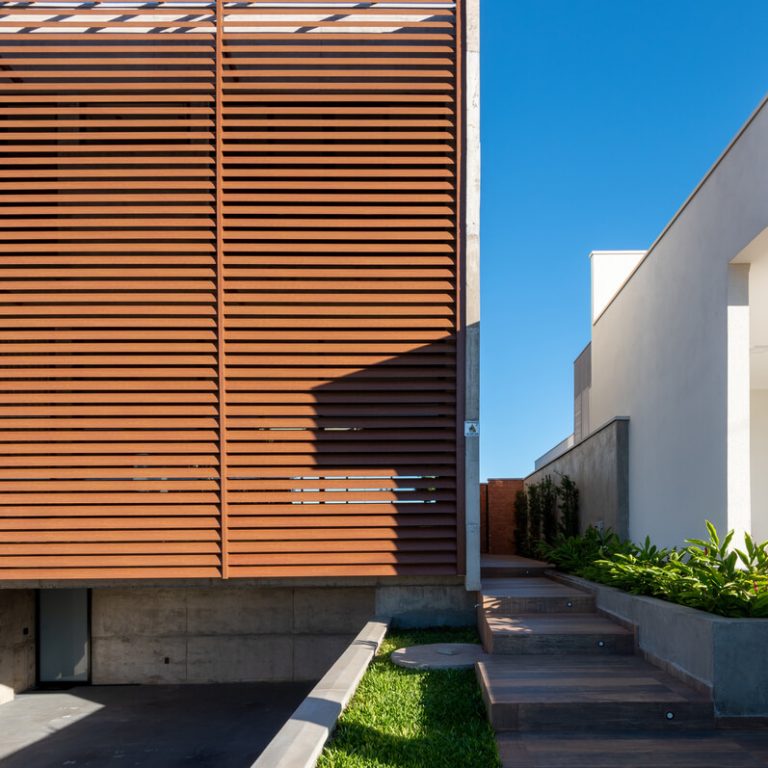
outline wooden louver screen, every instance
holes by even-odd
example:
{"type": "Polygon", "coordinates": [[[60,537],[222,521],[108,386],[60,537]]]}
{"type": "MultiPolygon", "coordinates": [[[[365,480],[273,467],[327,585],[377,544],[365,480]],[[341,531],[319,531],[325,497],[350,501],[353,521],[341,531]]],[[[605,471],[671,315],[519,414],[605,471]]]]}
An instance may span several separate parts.
{"type": "Polygon", "coordinates": [[[460,573],[460,414],[456,388],[463,376],[457,353],[459,313],[460,7],[435,0],[352,3],[166,0],[29,1],[0,6],[0,579],[435,574],[460,573]]]}

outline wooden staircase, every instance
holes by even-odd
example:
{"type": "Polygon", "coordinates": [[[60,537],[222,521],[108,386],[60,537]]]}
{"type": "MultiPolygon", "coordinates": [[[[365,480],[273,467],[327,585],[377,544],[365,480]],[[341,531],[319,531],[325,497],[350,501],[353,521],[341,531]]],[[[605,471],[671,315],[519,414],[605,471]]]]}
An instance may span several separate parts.
{"type": "Polygon", "coordinates": [[[492,656],[475,667],[488,714],[496,733],[505,767],[581,765],[567,756],[586,750],[588,765],[657,766],[660,754],[678,756],[667,765],[725,766],[766,765],[739,749],[737,762],[723,762],[722,738],[714,731],[716,724],[712,699],[637,656],[633,630],[597,613],[592,595],[546,577],[547,564],[524,559],[494,557],[484,561],[482,597],[478,617],[483,646],[492,656]],[[625,750],[631,741],[645,758],[629,758],[625,750]],[[701,751],[704,742],[710,743],[710,749],[701,751]],[[707,761],[709,754],[719,756],[707,761]]]}

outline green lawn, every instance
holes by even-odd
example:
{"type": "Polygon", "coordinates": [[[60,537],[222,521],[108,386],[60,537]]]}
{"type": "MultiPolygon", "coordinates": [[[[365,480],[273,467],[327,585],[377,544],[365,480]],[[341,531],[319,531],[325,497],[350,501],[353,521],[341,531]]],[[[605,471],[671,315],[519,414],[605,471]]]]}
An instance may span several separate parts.
{"type": "Polygon", "coordinates": [[[367,671],[351,703],[340,719],[333,739],[326,747],[318,763],[318,768],[498,768],[499,762],[493,731],[487,721],[474,670],[430,671],[405,670],[389,662],[391,651],[404,646],[441,642],[478,642],[478,636],[473,628],[391,632],[386,638],[378,654],[367,671]]]}

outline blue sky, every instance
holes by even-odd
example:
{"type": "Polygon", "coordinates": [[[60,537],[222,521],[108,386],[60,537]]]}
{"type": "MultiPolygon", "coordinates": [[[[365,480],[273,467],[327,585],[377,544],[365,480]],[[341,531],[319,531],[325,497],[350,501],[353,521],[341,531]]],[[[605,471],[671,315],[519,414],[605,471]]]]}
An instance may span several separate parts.
{"type": "Polygon", "coordinates": [[[481,0],[482,134],[483,169],[482,204],[481,478],[523,476],[531,471],[534,459],[572,432],[572,361],[589,340],[589,251],[603,249],[647,249],[768,91],[768,0],[481,0]]]}

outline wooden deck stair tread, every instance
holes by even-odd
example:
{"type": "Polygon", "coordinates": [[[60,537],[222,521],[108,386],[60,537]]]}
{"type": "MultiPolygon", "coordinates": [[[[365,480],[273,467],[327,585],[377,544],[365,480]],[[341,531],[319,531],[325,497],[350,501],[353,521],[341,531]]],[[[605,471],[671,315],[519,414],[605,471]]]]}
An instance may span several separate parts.
{"type": "Polygon", "coordinates": [[[551,564],[541,561],[518,556],[500,555],[481,555],[481,573],[483,578],[492,577],[520,577],[543,576],[546,571],[552,568],[551,564]]]}
{"type": "Polygon", "coordinates": [[[615,768],[741,768],[765,768],[768,764],[768,752],[765,732],[735,733],[703,731],[688,732],[656,733],[652,734],[602,733],[579,734],[565,733],[527,734],[503,733],[498,736],[499,751],[503,768],[615,768]]]}
{"type": "Polygon", "coordinates": [[[522,578],[497,578],[483,579],[482,592],[485,597],[578,597],[588,594],[583,591],[560,583],[545,577],[532,577],[523,579],[522,578]]]}
{"type": "Polygon", "coordinates": [[[597,634],[615,636],[631,636],[633,632],[610,620],[597,614],[589,613],[582,614],[532,614],[513,616],[491,614],[486,617],[490,631],[497,635],[576,635],[597,634]]]}
{"type": "Polygon", "coordinates": [[[493,703],[519,704],[524,703],[550,703],[641,702],[650,701],[674,703],[679,702],[710,702],[708,697],[636,656],[496,656],[478,663],[478,670],[493,703]]]}
{"type": "Polygon", "coordinates": [[[711,700],[635,656],[548,656],[494,657],[477,664],[478,677],[491,724],[499,732],[573,732],[649,730],[656,731],[703,729],[714,726],[714,714],[711,700]]]}
{"type": "Polygon", "coordinates": [[[515,555],[506,555],[484,554],[481,557],[481,567],[491,567],[496,568],[503,567],[507,567],[511,569],[528,568],[532,567],[537,568],[552,568],[552,566],[547,562],[515,555]]]}
{"type": "MultiPolygon", "coordinates": [[[[711,698],[635,655],[634,631],[596,612],[593,594],[563,584],[540,573],[516,574],[509,577],[484,578],[479,620],[483,644],[491,656],[475,666],[491,724],[499,734],[514,732],[514,738],[500,742],[506,765],[522,768],[545,766],[574,768],[582,764],[570,761],[571,750],[580,753],[586,767],[631,765],[614,754],[611,739],[618,733],[642,734],[649,740],[672,733],[706,732],[715,726],[714,710],[711,698]],[[542,742],[525,741],[525,737],[542,734],[570,735],[576,744],[551,753],[551,762],[539,762],[536,744],[542,742]],[[593,756],[582,737],[600,730],[606,734],[606,749],[601,753],[602,739],[597,739],[593,756]]],[[[686,765],[690,763],[670,761],[670,765],[686,765]]],[[[653,761],[639,765],[659,765],[653,761]]]]}

